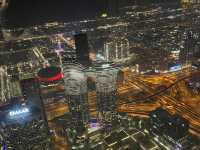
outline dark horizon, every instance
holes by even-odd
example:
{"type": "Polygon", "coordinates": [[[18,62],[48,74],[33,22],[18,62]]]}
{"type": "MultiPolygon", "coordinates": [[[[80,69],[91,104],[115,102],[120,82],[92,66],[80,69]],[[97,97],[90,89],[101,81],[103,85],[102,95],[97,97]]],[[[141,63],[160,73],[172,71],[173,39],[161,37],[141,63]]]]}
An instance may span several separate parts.
{"type": "MultiPolygon", "coordinates": [[[[112,8],[116,6],[120,7],[133,5],[137,3],[138,5],[142,5],[151,4],[150,2],[155,3],[159,3],[166,2],[166,0],[146,0],[142,1],[138,0],[55,0],[57,1],[49,0],[10,0],[10,3],[8,9],[7,9],[5,14],[6,26],[13,27],[17,26],[18,27],[30,26],[34,25],[41,24],[48,22],[55,22],[53,21],[64,22],[77,21],[90,18],[94,18],[101,15],[101,13],[115,9],[116,8],[112,8]]],[[[174,2],[174,0],[168,0],[168,2],[174,2]]],[[[177,2],[181,0],[175,0],[177,2]]]]}
{"type": "Polygon", "coordinates": [[[37,24],[41,24],[46,22],[59,21],[64,21],[68,22],[70,21],[74,21],[86,18],[93,18],[98,15],[100,14],[100,13],[103,9],[103,4],[98,0],[59,0],[55,1],[45,0],[11,0],[5,16],[6,20],[8,26],[27,26],[37,24]]]}

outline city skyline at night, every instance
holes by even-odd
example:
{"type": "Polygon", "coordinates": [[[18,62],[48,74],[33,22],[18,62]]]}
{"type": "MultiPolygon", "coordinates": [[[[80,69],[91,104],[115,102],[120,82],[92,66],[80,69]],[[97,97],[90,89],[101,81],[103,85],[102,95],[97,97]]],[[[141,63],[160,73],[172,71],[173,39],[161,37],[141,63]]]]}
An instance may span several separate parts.
{"type": "Polygon", "coordinates": [[[200,0],[178,0],[174,1],[158,0],[102,0],[46,1],[32,0],[28,1],[22,0],[0,0],[0,7],[0,101],[0,149],[7,150],[200,150],[200,42],[200,0]]]}

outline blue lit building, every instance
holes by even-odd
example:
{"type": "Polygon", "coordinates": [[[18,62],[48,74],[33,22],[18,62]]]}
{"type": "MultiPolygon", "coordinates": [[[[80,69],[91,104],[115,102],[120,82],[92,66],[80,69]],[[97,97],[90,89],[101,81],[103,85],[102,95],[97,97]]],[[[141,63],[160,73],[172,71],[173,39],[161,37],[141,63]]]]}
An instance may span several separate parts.
{"type": "Polygon", "coordinates": [[[39,149],[51,149],[51,140],[49,136],[48,129],[44,120],[42,119],[40,110],[36,108],[28,106],[28,105],[19,104],[17,105],[5,106],[0,114],[0,148],[2,148],[2,150],[25,149],[30,150],[28,149],[33,149],[37,147],[39,149]]]}

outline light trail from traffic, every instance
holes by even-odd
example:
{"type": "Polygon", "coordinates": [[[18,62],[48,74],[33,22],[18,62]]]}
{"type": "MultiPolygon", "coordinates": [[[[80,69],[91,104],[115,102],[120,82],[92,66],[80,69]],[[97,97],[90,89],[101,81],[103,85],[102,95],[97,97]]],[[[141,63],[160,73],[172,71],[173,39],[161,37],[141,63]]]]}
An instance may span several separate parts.
{"type": "MultiPolygon", "coordinates": [[[[200,119],[200,113],[194,111],[192,107],[182,102],[176,101],[178,100],[174,98],[170,96],[169,96],[165,93],[163,93],[178,83],[186,79],[191,77],[194,74],[191,74],[191,75],[183,77],[184,78],[179,79],[176,81],[171,85],[165,89],[155,93],[154,92],[155,89],[151,86],[148,86],[145,82],[140,79],[142,78],[133,78],[129,79],[129,82],[136,85],[142,89],[146,92],[151,94],[151,97],[153,97],[160,103],[162,107],[166,107],[167,108],[168,106],[172,106],[173,109],[172,110],[168,109],[171,113],[176,113],[187,119],[190,123],[190,126],[197,131],[199,131],[200,126],[200,122],[199,117],[200,119]]],[[[124,103],[126,104],[130,103],[128,102],[129,103],[124,103]]]]}

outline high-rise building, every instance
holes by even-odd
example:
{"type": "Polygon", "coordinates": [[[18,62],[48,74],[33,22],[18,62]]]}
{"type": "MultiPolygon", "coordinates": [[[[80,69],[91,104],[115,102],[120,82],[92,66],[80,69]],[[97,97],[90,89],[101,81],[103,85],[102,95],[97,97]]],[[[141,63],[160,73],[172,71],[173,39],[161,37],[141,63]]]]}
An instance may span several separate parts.
{"type": "Polygon", "coordinates": [[[4,90],[5,89],[4,86],[5,85],[4,82],[4,72],[3,68],[0,68],[0,92],[1,92],[0,96],[0,100],[1,102],[5,102],[6,100],[6,98],[4,90]]]}
{"type": "Polygon", "coordinates": [[[0,104],[3,103],[7,102],[13,97],[19,97],[23,96],[21,94],[21,90],[18,83],[20,82],[14,80],[14,81],[11,82],[11,78],[9,76],[7,71],[7,67],[0,67],[0,104]]]}
{"type": "Polygon", "coordinates": [[[91,62],[89,58],[89,50],[88,41],[87,34],[83,33],[79,33],[81,34],[76,34],[75,37],[75,43],[77,58],[78,62],[83,65],[89,65],[91,62]]]}
{"type": "Polygon", "coordinates": [[[110,39],[111,40],[105,42],[104,47],[104,56],[107,62],[108,61],[115,61],[126,58],[129,56],[129,42],[127,38],[115,38],[113,39],[114,38],[110,39]]]}
{"type": "Polygon", "coordinates": [[[194,47],[195,49],[195,38],[194,40],[193,35],[191,31],[190,30],[186,30],[182,36],[182,38],[184,42],[184,48],[181,50],[179,56],[180,54],[180,60],[181,64],[186,64],[186,65],[190,64],[194,56],[195,51],[194,47]]]}
{"type": "Polygon", "coordinates": [[[72,124],[75,129],[79,134],[83,133],[86,125],[88,124],[89,120],[89,116],[88,99],[87,82],[87,78],[79,65],[73,64],[72,65],[68,65],[65,69],[64,67],[64,73],[65,91],[66,99],[68,103],[69,109],[69,111],[72,117],[72,124]]]}
{"type": "Polygon", "coordinates": [[[105,13],[109,15],[107,16],[115,16],[119,15],[119,4],[120,4],[119,0],[102,0],[102,6],[103,10],[102,8],[102,13],[105,13]]]}
{"type": "Polygon", "coordinates": [[[96,103],[94,103],[96,106],[97,113],[96,113],[95,117],[97,117],[99,122],[102,126],[103,128],[106,132],[110,132],[114,126],[113,127],[114,123],[117,118],[117,82],[118,68],[112,63],[108,62],[96,61],[97,62],[93,62],[92,66],[91,66],[84,70],[88,77],[92,77],[95,83],[95,87],[94,87],[96,95],[96,103]]]}
{"type": "Polygon", "coordinates": [[[116,112],[117,94],[117,77],[118,69],[117,69],[112,65],[114,64],[101,62],[96,62],[93,67],[93,71],[92,71],[95,78],[96,84],[97,102],[97,109],[100,119],[109,120],[112,114],[113,114],[116,112]]]}

